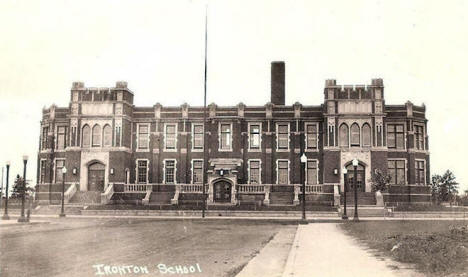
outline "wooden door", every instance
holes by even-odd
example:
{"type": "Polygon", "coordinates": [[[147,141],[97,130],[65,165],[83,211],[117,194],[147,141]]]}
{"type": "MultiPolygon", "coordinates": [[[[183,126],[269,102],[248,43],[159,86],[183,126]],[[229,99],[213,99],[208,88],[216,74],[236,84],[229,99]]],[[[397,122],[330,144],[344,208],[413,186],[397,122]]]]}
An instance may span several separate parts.
{"type": "Polygon", "coordinates": [[[214,201],[217,202],[230,202],[231,200],[231,184],[228,182],[224,181],[220,181],[214,184],[214,201]]]}

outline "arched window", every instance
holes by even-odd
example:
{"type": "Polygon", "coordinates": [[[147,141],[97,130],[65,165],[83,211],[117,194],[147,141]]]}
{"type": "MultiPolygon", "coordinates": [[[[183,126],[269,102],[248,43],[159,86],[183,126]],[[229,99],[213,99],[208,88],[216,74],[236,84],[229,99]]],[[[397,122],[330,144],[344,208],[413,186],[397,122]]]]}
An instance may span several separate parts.
{"type": "Polygon", "coordinates": [[[345,146],[345,147],[349,146],[349,129],[347,125],[343,123],[340,127],[339,130],[340,147],[341,146],[345,146]]]}
{"type": "Polygon", "coordinates": [[[359,146],[360,144],[360,129],[357,123],[353,123],[351,127],[351,146],[359,146]]]}
{"type": "Polygon", "coordinates": [[[82,147],[86,147],[86,148],[90,147],[90,129],[89,125],[85,125],[82,130],[82,147]]]}
{"type": "Polygon", "coordinates": [[[110,125],[105,125],[103,129],[103,146],[106,147],[110,147],[112,144],[112,127],[111,129],[110,125]]]}
{"type": "Polygon", "coordinates": [[[366,123],[365,123],[362,128],[362,145],[365,146],[371,146],[371,132],[370,125],[366,123]]]}
{"type": "Polygon", "coordinates": [[[99,147],[101,144],[101,129],[100,125],[97,124],[93,127],[92,132],[92,146],[95,147],[99,147]]]}

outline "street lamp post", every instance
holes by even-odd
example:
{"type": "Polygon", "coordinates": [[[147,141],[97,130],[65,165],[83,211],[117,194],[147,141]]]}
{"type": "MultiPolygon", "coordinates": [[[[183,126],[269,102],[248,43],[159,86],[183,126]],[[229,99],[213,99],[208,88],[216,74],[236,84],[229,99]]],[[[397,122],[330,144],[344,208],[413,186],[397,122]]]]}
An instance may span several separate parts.
{"type": "Polygon", "coordinates": [[[343,188],[344,194],[344,211],[342,217],[343,220],[347,220],[348,219],[347,212],[347,179],[347,169],[345,168],[343,168],[344,180],[344,190],[343,188]]]}
{"type": "Polygon", "coordinates": [[[305,206],[306,196],[305,198],[306,193],[305,182],[306,184],[305,171],[307,160],[307,158],[304,152],[300,158],[301,164],[301,169],[302,193],[302,220],[305,221],[306,219],[306,211],[305,206]]]}
{"type": "Polygon", "coordinates": [[[65,183],[65,177],[67,170],[65,166],[62,169],[62,175],[63,173],[62,182],[62,192],[61,213],[60,212],[59,217],[65,217],[66,215],[64,209],[64,201],[65,183]]]}
{"type": "Polygon", "coordinates": [[[29,156],[25,155],[23,157],[23,164],[24,166],[23,171],[22,190],[22,199],[21,197],[22,202],[21,211],[21,215],[19,219],[18,217],[18,222],[27,222],[27,220],[25,216],[25,206],[24,208],[25,202],[26,184],[26,172],[28,157],[29,156]]]}
{"type": "Polygon", "coordinates": [[[354,172],[353,180],[354,190],[354,216],[353,221],[359,221],[358,214],[358,206],[357,187],[357,173],[358,161],[357,159],[353,159],[352,164],[353,164],[354,172]]]}
{"type": "Polygon", "coordinates": [[[9,174],[10,162],[7,162],[6,165],[6,182],[5,199],[5,207],[4,214],[2,217],[3,220],[8,220],[10,219],[8,215],[8,195],[9,185],[8,187],[9,181],[9,174]]]}

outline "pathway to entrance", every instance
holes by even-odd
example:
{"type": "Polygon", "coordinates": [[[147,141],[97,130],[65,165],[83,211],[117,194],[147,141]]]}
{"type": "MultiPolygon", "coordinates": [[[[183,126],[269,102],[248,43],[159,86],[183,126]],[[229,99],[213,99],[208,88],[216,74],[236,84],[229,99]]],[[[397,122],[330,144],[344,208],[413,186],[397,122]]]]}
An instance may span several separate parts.
{"type": "Polygon", "coordinates": [[[275,270],[280,271],[275,274],[264,275],[264,266],[261,264],[266,262],[273,252],[277,255],[287,255],[269,248],[275,245],[270,245],[274,240],[263,248],[270,251],[261,251],[258,256],[251,260],[249,263],[238,276],[271,276],[294,277],[389,277],[419,277],[424,275],[413,270],[404,265],[398,263],[391,260],[377,257],[372,254],[371,250],[365,248],[352,238],[344,234],[339,228],[336,223],[314,223],[306,225],[299,225],[285,265],[275,270]],[[249,274],[245,274],[247,268],[249,274]],[[259,269],[257,273],[254,269],[259,269]]]}

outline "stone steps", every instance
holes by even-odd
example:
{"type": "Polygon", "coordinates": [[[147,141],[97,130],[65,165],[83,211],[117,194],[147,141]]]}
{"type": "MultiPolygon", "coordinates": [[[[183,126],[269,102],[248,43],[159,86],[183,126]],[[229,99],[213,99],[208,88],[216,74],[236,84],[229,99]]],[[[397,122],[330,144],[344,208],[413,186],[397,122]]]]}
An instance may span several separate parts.
{"type": "Polygon", "coordinates": [[[150,197],[149,204],[170,204],[175,194],[175,192],[152,192],[150,197]]]}
{"type": "Polygon", "coordinates": [[[91,191],[77,191],[70,200],[69,203],[100,203],[101,201],[101,192],[91,191]]]}

